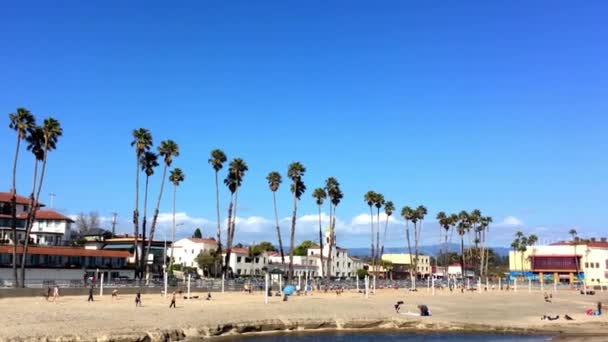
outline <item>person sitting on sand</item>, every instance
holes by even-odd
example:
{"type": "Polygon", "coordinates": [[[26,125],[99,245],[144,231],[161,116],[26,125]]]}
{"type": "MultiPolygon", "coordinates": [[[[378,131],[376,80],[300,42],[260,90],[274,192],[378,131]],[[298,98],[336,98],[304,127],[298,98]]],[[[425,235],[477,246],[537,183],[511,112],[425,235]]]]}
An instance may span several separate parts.
{"type": "Polygon", "coordinates": [[[207,301],[210,301],[212,297],[210,292],[209,292],[206,298],[207,301]]]}
{"type": "Polygon", "coordinates": [[[431,316],[431,313],[429,309],[426,305],[419,305],[417,306],[420,311],[420,316],[431,316]]]}
{"type": "Polygon", "coordinates": [[[136,307],[140,307],[142,306],[141,299],[141,294],[139,290],[136,294],[135,301],[136,307]]]}
{"type": "Polygon", "coordinates": [[[544,297],[545,302],[552,303],[552,294],[547,294],[547,292],[545,292],[544,297]]]}
{"type": "Polygon", "coordinates": [[[111,294],[111,298],[112,300],[117,299],[118,299],[118,289],[114,289],[111,294]]]}
{"type": "Polygon", "coordinates": [[[550,315],[543,315],[541,318],[541,320],[549,320],[551,321],[559,319],[559,315],[555,315],[554,317],[548,316],[550,315]]]}

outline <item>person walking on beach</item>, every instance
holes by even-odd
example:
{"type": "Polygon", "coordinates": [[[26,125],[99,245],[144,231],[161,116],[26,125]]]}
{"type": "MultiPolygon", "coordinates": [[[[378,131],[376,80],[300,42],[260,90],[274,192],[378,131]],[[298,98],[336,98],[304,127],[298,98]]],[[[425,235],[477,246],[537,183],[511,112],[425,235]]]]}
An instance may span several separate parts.
{"type": "Polygon", "coordinates": [[[111,294],[112,302],[114,299],[118,299],[118,289],[114,289],[111,294]]]}
{"type": "Polygon", "coordinates": [[[139,290],[136,294],[135,301],[136,307],[140,307],[142,306],[141,303],[141,294],[139,290]]]}
{"type": "Polygon", "coordinates": [[[59,297],[59,289],[57,285],[55,285],[53,291],[53,302],[57,302],[56,301],[59,297]]]}
{"type": "Polygon", "coordinates": [[[87,302],[91,302],[94,301],[93,296],[93,292],[94,288],[92,284],[89,289],[89,295],[87,301],[87,302]]]}
{"type": "Polygon", "coordinates": [[[52,290],[50,286],[49,286],[47,290],[46,297],[46,299],[48,302],[52,294],[52,290]]]}
{"type": "Polygon", "coordinates": [[[169,307],[170,308],[176,308],[176,292],[174,291],[172,295],[171,303],[169,307]]]}

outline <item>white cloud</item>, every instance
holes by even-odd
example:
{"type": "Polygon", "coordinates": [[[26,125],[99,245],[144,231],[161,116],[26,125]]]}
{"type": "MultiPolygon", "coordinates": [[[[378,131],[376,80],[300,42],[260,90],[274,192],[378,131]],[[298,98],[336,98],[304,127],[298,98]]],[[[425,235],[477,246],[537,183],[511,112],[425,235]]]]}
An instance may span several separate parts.
{"type": "Polygon", "coordinates": [[[503,221],[497,225],[504,226],[518,227],[524,225],[524,222],[520,219],[516,217],[512,216],[508,216],[504,218],[503,221]]]}

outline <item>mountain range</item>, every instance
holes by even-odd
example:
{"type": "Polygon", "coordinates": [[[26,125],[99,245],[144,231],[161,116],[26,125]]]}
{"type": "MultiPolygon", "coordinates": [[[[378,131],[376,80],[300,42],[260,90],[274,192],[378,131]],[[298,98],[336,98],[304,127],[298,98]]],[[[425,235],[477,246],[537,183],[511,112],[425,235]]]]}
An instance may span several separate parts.
{"type": "MultiPolygon", "coordinates": [[[[431,245],[419,246],[420,253],[428,255],[435,257],[439,254],[439,251],[445,249],[445,245],[437,245],[431,245]]],[[[370,248],[347,248],[349,255],[359,257],[368,257],[370,254],[370,248]]],[[[384,251],[386,254],[391,253],[407,253],[407,247],[386,247],[384,251]]],[[[501,256],[507,256],[510,250],[509,248],[505,247],[490,247],[494,252],[501,256]]],[[[460,244],[453,243],[448,245],[449,251],[459,253],[460,249],[460,244]]],[[[414,247],[412,244],[412,251],[414,251],[414,247]]]]}

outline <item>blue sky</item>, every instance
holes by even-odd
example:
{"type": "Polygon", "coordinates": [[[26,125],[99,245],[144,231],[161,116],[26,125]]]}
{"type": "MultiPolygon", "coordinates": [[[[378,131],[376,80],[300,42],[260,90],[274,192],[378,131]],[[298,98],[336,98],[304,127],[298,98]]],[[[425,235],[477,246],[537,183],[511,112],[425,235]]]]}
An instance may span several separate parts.
{"type": "MultiPolygon", "coordinates": [[[[341,222],[338,239],[343,246],[368,246],[369,235],[363,194],[370,189],[382,192],[398,206],[423,204],[430,209],[423,239],[430,244],[440,239],[433,218],[438,210],[453,211],[478,208],[495,219],[491,244],[508,245],[515,230],[539,234],[542,241],[563,238],[572,226],[585,236],[605,235],[604,214],[607,201],[608,144],[605,135],[608,124],[608,67],[605,16],[608,6],[605,2],[527,1],[516,2],[422,2],[386,1],[376,5],[366,1],[217,1],[170,3],[147,1],[108,1],[101,3],[75,1],[43,2],[24,1],[0,4],[0,112],[7,114],[24,105],[41,119],[50,115],[60,120],[66,133],[50,157],[43,198],[48,203],[48,192],[56,193],[55,207],[69,214],[97,210],[104,218],[114,211],[120,213],[120,230],[129,231],[134,192],[133,150],[129,145],[133,128],[146,127],[152,131],[155,142],[171,137],[180,145],[181,155],[173,165],[182,168],[188,177],[178,191],[179,235],[190,234],[195,226],[202,226],[205,236],[215,228],[213,173],[207,163],[209,150],[219,146],[231,157],[243,157],[250,166],[240,197],[237,238],[245,242],[273,238],[271,197],[264,178],[271,169],[285,173],[289,162],[300,160],[308,169],[304,179],[309,189],[300,204],[298,238],[314,238],[315,205],[309,194],[330,175],[341,181],[345,197],[337,212],[341,222]]],[[[0,134],[0,188],[9,190],[15,136],[6,123],[0,134]]],[[[30,186],[32,158],[24,152],[19,164],[18,189],[24,194],[30,186]]],[[[398,219],[390,225],[389,246],[404,246],[403,225],[398,219]]],[[[279,193],[280,217],[290,216],[291,198],[286,185],[279,193]]],[[[160,211],[170,213],[171,191],[167,191],[160,211]]],[[[159,171],[151,181],[151,197],[158,193],[159,171]]],[[[227,192],[222,188],[222,208],[227,206],[227,192]]]]}

